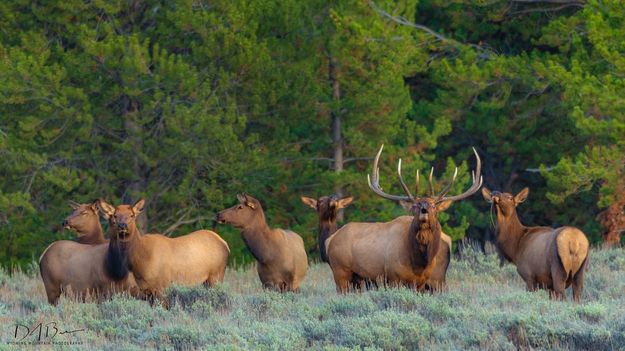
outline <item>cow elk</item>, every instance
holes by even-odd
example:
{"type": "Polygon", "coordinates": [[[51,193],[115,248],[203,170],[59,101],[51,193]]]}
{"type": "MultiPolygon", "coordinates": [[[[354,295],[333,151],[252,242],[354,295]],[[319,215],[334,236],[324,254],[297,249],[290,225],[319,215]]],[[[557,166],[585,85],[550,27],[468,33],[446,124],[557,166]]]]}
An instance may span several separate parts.
{"type": "Polygon", "coordinates": [[[304,196],[300,197],[302,202],[312,208],[317,212],[319,220],[318,229],[318,244],[321,260],[324,262],[328,262],[326,251],[325,242],[337,229],[337,215],[339,210],[348,206],[353,202],[353,196],[340,198],[334,194],[329,196],[323,196],[317,199],[304,196]]]}
{"type": "Polygon", "coordinates": [[[583,290],[584,272],[588,262],[589,243],[584,233],[577,228],[566,226],[555,229],[550,227],[526,227],[520,222],[517,212],[516,207],[527,199],[530,190],[526,187],[514,196],[509,193],[503,193],[483,188],[482,192],[484,199],[495,206],[497,224],[496,233],[496,246],[504,258],[516,265],[518,272],[525,282],[529,291],[534,291],[538,288],[548,289],[551,297],[557,299],[565,299],[565,289],[572,285],[574,301],[579,301],[583,290]]]}
{"type": "MultiPolygon", "coordinates": [[[[398,202],[409,202],[411,216],[403,216],[387,223],[349,223],[340,229],[326,241],[328,258],[332,269],[337,289],[341,293],[346,293],[354,280],[379,280],[390,286],[404,285],[421,291],[425,289],[429,279],[436,271],[445,273],[449,262],[449,251],[444,249],[441,257],[441,246],[446,244],[441,238],[443,234],[437,218],[437,212],[446,210],[452,202],[463,199],[477,192],[482,183],[482,178],[480,174],[481,162],[478,153],[474,150],[477,161],[476,171],[472,176],[472,185],[466,192],[455,196],[447,196],[453,185],[457,175],[457,168],[450,182],[438,195],[434,194],[431,171],[429,179],[429,196],[419,197],[419,172],[416,178],[416,193],[417,197],[413,196],[401,175],[401,158],[398,164],[398,178],[405,195],[391,195],[384,192],[379,185],[379,173],[378,162],[383,149],[382,145],[374,160],[372,177],[368,178],[370,188],[378,195],[386,199],[398,202]]],[[[440,284],[440,280],[431,284],[440,284]]],[[[431,286],[435,289],[441,286],[431,286]]]]}
{"type": "Polygon", "coordinates": [[[134,279],[132,275],[118,281],[113,280],[107,273],[105,266],[108,244],[104,237],[99,218],[98,210],[95,204],[78,204],[74,202],[69,202],[74,212],[64,220],[63,227],[75,231],[79,242],[64,240],[51,243],[41,256],[39,261],[40,271],[49,303],[56,305],[61,294],[67,292],[82,300],[88,296],[92,296],[100,299],[119,292],[128,292],[135,297],[139,294],[134,279]]]}
{"type": "Polygon", "coordinates": [[[216,215],[216,222],[223,224],[230,224],[240,230],[244,241],[257,262],[257,272],[264,287],[280,291],[298,291],[300,283],[305,277],[308,267],[307,257],[302,238],[293,231],[281,229],[271,229],[267,224],[261,204],[258,200],[248,195],[236,195],[240,203],[228,209],[223,210],[216,215]]]}
{"type": "Polygon", "coordinates": [[[145,202],[142,198],[134,206],[122,205],[115,207],[99,199],[98,206],[110,224],[110,240],[107,257],[107,269],[115,279],[124,279],[129,273],[133,273],[141,293],[152,302],[156,299],[161,299],[165,289],[173,284],[190,285],[204,284],[211,286],[223,281],[226,266],[230,251],[228,245],[217,233],[206,230],[199,230],[183,236],[171,238],[158,234],[140,234],[135,222],[137,217],[143,209],[145,202]]]}

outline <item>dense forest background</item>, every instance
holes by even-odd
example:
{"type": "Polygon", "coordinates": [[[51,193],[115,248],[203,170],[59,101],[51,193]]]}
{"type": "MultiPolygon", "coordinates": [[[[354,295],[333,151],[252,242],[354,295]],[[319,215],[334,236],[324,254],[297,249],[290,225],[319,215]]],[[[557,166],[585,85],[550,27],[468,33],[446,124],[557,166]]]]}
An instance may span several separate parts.
{"type": "MultiPolygon", "coordinates": [[[[470,147],[475,146],[483,160],[484,184],[489,188],[516,192],[528,185],[531,190],[528,201],[519,207],[523,223],[535,225],[574,225],[583,229],[594,243],[617,242],[625,224],[625,5],[619,0],[552,0],[312,1],[286,0],[50,1],[13,0],[0,2],[0,263],[6,266],[30,263],[54,240],[73,237],[59,225],[71,211],[66,201],[89,202],[101,197],[112,203],[131,203],[144,196],[148,202],[143,230],[178,236],[197,228],[211,228],[213,213],[235,203],[237,192],[246,192],[262,200],[270,225],[291,228],[302,235],[314,258],[317,215],[300,202],[300,195],[317,196],[339,192],[355,196],[354,204],[345,211],[345,221],[385,221],[404,213],[400,206],[375,196],[367,187],[366,176],[377,148],[384,142],[382,185],[390,191],[400,192],[394,171],[398,157],[403,157],[405,175],[435,167],[436,187],[444,186],[457,165],[461,174],[452,192],[459,193],[470,183],[469,170],[476,166],[470,147]]],[[[478,194],[455,204],[439,218],[455,241],[468,236],[485,242],[493,234],[489,207],[478,194]]],[[[216,230],[230,243],[235,264],[250,258],[236,229],[220,225],[216,230]]]]}

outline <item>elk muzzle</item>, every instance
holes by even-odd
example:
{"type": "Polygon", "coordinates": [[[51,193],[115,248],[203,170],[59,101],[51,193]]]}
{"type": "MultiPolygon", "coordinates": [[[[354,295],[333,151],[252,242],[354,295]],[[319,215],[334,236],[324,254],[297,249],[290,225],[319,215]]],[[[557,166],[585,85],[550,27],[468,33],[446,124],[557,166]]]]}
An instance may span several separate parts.
{"type": "Polygon", "coordinates": [[[224,216],[222,212],[218,212],[215,216],[214,221],[217,223],[221,224],[225,224],[226,222],[224,218],[224,216]]]}

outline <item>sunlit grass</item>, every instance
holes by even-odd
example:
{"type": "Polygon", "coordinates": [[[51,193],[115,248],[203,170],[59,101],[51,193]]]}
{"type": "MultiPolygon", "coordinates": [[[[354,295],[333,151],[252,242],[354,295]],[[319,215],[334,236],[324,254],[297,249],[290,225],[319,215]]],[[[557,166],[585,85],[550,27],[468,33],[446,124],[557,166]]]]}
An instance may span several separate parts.
{"type": "MultiPolygon", "coordinates": [[[[625,349],[625,253],[623,249],[592,251],[582,304],[550,301],[546,292],[529,293],[512,265],[499,266],[499,260],[494,255],[484,255],[469,247],[452,262],[448,276],[448,290],[439,294],[418,294],[405,289],[383,289],[345,296],[336,295],[330,268],[324,264],[313,264],[299,294],[280,294],[262,290],[254,267],[227,270],[225,283],[215,289],[179,287],[169,291],[170,310],[120,295],[100,304],[93,302],[82,303],[63,297],[57,307],[48,305],[37,269],[30,272],[0,272],[0,321],[2,326],[1,347],[23,347],[6,345],[13,340],[15,324],[34,325],[40,322],[57,322],[60,330],[87,329],[74,334],[55,336],[56,341],[79,341],[80,345],[55,347],[83,349],[138,349],[142,348],[177,349],[213,348],[222,349],[348,349],[366,347],[377,349],[481,349],[493,350],[525,348],[544,349],[625,349]]],[[[51,345],[39,345],[40,349],[55,348],[51,345]]],[[[36,335],[25,340],[36,340],[36,335]]]]}

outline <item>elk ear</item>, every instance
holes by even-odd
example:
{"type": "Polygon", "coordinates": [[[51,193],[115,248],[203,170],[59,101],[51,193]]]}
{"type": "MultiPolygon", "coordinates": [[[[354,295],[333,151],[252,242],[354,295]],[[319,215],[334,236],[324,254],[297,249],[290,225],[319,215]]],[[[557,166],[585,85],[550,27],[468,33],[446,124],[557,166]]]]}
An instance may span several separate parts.
{"type": "Polygon", "coordinates": [[[488,203],[492,203],[492,196],[491,192],[488,188],[484,187],[483,186],[481,191],[484,198],[488,203]]]}
{"type": "Polygon", "coordinates": [[[244,204],[247,206],[251,208],[252,209],[256,209],[256,205],[255,203],[251,201],[248,201],[244,204]]]}
{"type": "Polygon", "coordinates": [[[438,212],[442,212],[446,210],[450,207],[453,202],[452,200],[446,200],[441,202],[436,205],[436,208],[438,212]]]}
{"type": "Polygon", "coordinates": [[[97,200],[96,201],[96,205],[107,221],[114,214],[115,210],[115,208],[111,205],[100,199],[99,199],[97,200]]]}
{"type": "Polygon", "coordinates": [[[350,205],[353,201],[353,197],[349,196],[350,197],[345,197],[337,201],[337,209],[345,208],[346,207],[350,205]]]}
{"type": "Polygon", "coordinates": [[[142,198],[135,203],[132,209],[135,215],[135,216],[140,214],[143,210],[145,205],[145,200],[142,198]]]}
{"type": "Polygon", "coordinates": [[[76,202],[72,200],[69,200],[68,203],[70,207],[74,210],[78,209],[80,205],[76,202]]]}
{"type": "Polygon", "coordinates": [[[316,210],[317,208],[317,200],[314,199],[309,197],[303,196],[301,196],[301,200],[303,203],[316,210]]]}
{"type": "Polygon", "coordinates": [[[411,201],[399,200],[399,203],[402,207],[404,209],[407,211],[410,211],[412,209],[413,203],[411,201]]]}
{"type": "Polygon", "coordinates": [[[529,189],[528,187],[524,187],[520,192],[515,195],[514,200],[516,204],[519,204],[525,201],[527,198],[529,194],[529,189]]]}
{"type": "Polygon", "coordinates": [[[245,204],[247,202],[245,194],[237,194],[237,199],[241,204],[245,204]]]}
{"type": "Polygon", "coordinates": [[[98,200],[94,200],[90,206],[90,209],[96,214],[98,214],[98,206],[97,204],[98,200]]]}

